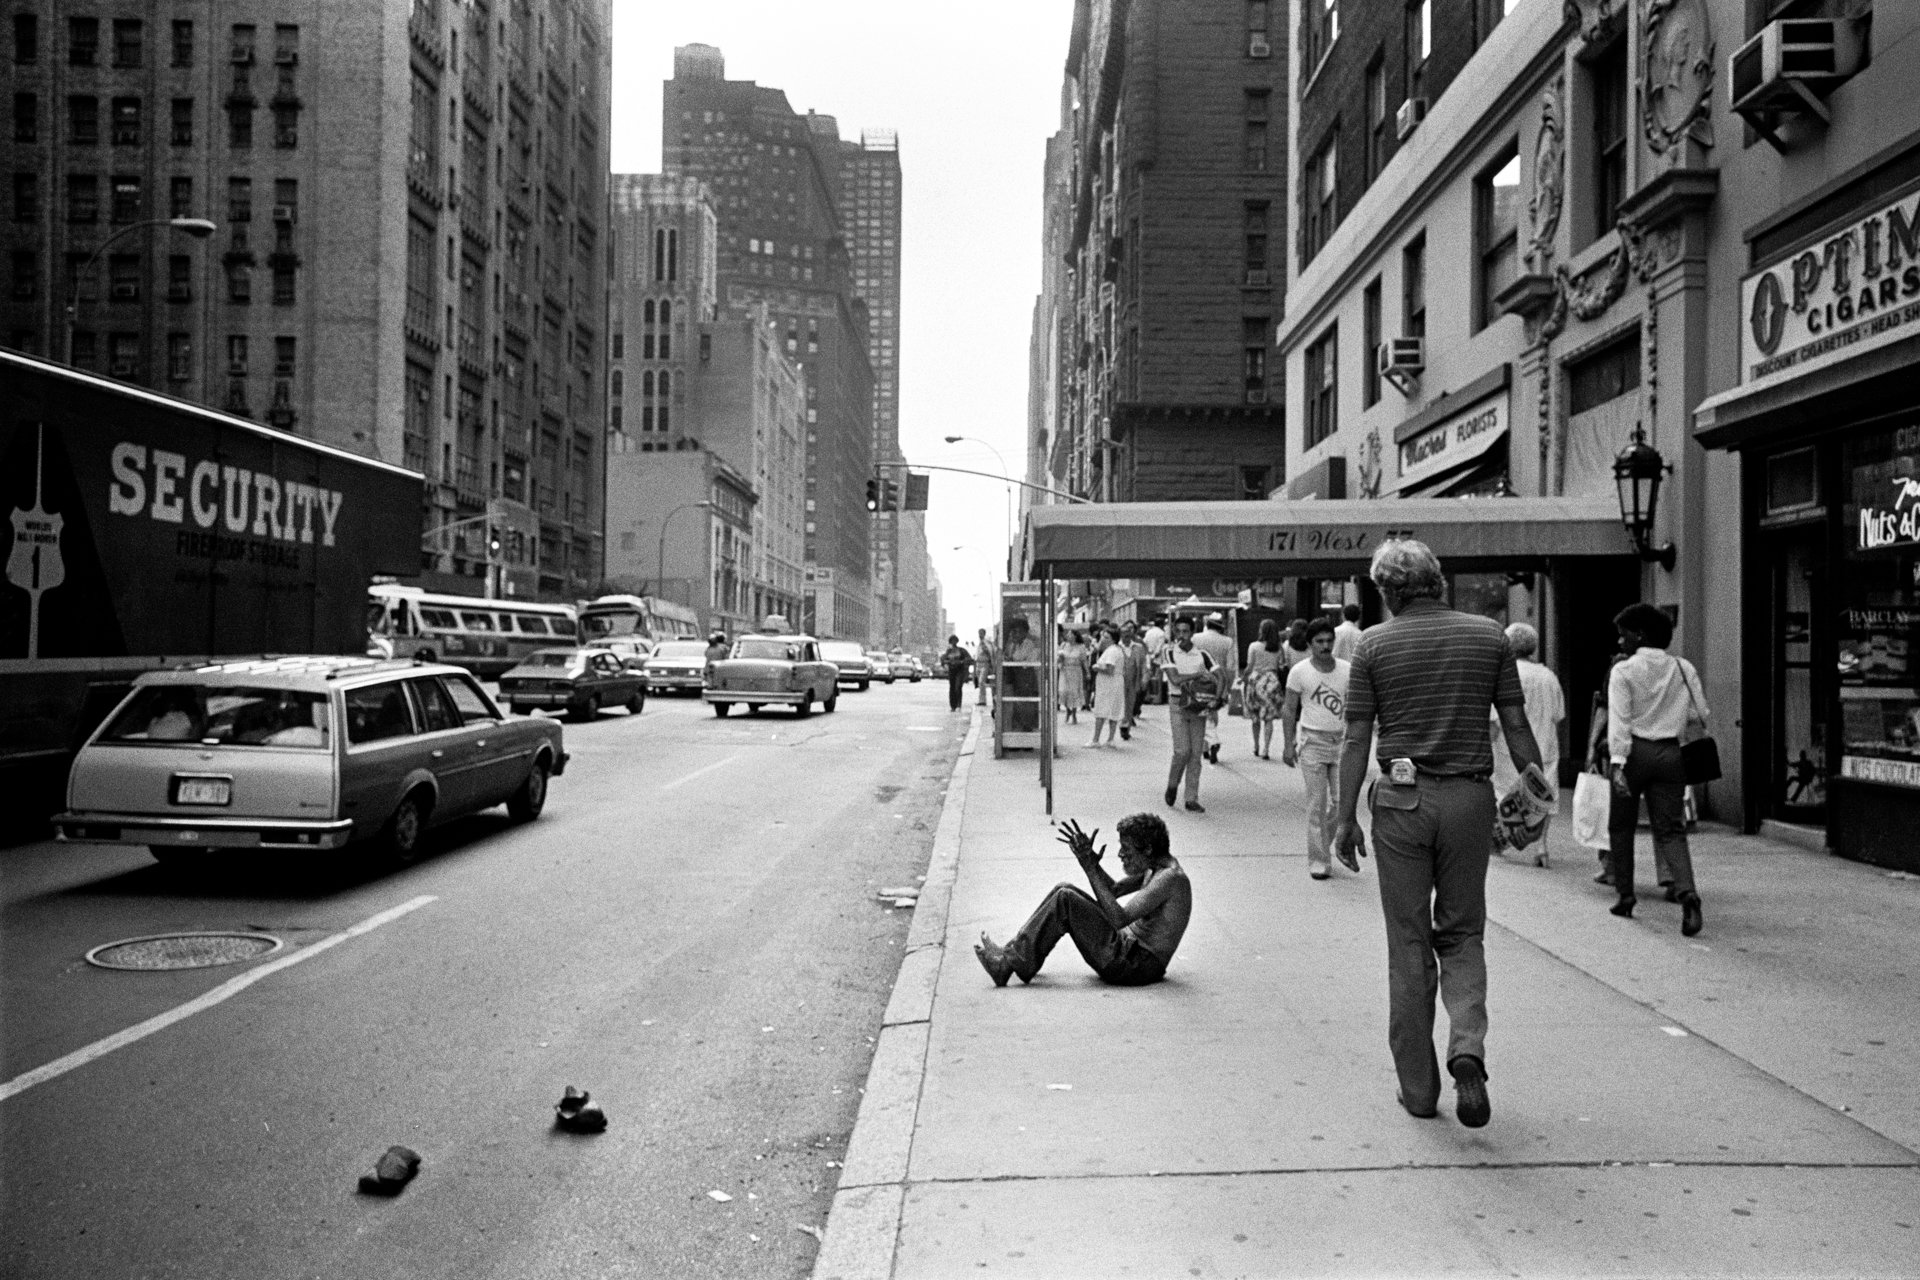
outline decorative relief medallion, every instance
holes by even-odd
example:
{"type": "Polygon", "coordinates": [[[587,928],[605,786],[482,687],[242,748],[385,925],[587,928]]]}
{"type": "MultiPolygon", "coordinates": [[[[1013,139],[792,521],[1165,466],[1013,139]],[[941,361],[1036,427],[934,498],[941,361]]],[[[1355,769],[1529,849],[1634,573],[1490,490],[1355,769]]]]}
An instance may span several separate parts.
{"type": "Polygon", "coordinates": [[[1691,140],[1703,148],[1711,148],[1715,141],[1711,118],[1715,73],[1715,46],[1711,38],[1704,0],[1648,0],[1643,25],[1643,82],[1644,98],[1643,127],[1650,150],[1671,166],[1685,162],[1686,141],[1691,140]]]}
{"type": "Polygon", "coordinates": [[[1576,276],[1563,264],[1555,264],[1556,298],[1542,326],[1542,335],[1550,340],[1564,329],[1568,313],[1583,321],[1598,318],[1621,296],[1628,282],[1633,255],[1626,225],[1621,223],[1621,241],[1604,261],[1589,268],[1576,276]]]}
{"type": "Polygon", "coordinates": [[[1377,427],[1370,430],[1363,440],[1355,460],[1358,483],[1357,497],[1365,499],[1379,498],[1383,478],[1383,451],[1380,433],[1377,427]]]}
{"type": "Polygon", "coordinates": [[[1544,274],[1550,269],[1564,196],[1564,145],[1562,127],[1562,83],[1557,79],[1542,93],[1540,126],[1536,134],[1532,160],[1533,185],[1528,205],[1530,236],[1527,256],[1532,271],[1544,274]]]}

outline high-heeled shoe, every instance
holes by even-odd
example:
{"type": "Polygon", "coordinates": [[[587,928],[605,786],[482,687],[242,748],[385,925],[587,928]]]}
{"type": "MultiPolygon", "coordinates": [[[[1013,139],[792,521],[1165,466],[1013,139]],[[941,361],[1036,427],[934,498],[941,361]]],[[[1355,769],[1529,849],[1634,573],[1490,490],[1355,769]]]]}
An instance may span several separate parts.
{"type": "Polygon", "coordinates": [[[1703,919],[1700,900],[1697,892],[1690,891],[1680,895],[1679,900],[1683,908],[1683,914],[1681,930],[1684,936],[1693,937],[1703,929],[1703,919]]]}
{"type": "Polygon", "coordinates": [[[1631,918],[1637,899],[1635,895],[1627,894],[1619,897],[1618,901],[1609,910],[1611,914],[1623,918],[1631,918]]]}

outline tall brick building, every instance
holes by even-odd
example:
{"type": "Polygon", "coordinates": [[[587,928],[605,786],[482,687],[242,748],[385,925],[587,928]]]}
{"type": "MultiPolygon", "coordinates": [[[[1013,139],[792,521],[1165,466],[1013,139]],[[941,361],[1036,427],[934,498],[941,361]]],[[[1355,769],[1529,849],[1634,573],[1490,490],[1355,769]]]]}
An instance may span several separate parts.
{"type": "Polygon", "coordinates": [[[7,160],[12,199],[4,234],[10,284],[0,303],[0,340],[25,351],[65,356],[66,304],[74,297],[73,363],[424,471],[430,480],[425,567],[475,591],[558,598],[584,594],[600,576],[606,150],[610,56],[606,0],[508,0],[496,6],[417,0],[405,7],[364,0],[290,7],[224,0],[165,5],[138,0],[89,11],[17,0],[8,5],[7,160]],[[149,223],[175,217],[206,217],[218,228],[207,242],[149,223]],[[501,554],[489,555],[488,529],[500,533],[501,554]]]}
{"type": "Polygon", "coordinates": [[[666,173],[699,177],[711,187],[718,224],[717,268],[719,305],[724,311],[764,305],[780,332],[783,347],[807,373],[806,552],[810,614],[804,621],[821,635],[873,640],[869,524],[864,483],[871,471],[874,372],[868,356],[868,305],[856,292],[837,199],[839,141],[835,130],[819,136],[779,90],[726,79],[722,54],[711,46],[691,45],[676,49],[674,77],[664,85],[663,156],[666,173]]]}
{"type": "Polygon", "coordinates": [[[1065,192],[1067,208],[1060,313],[1057,439],[1048,452],[1055,484],[1101,500],[1264,498],[1284,475],[1283,398],[1267,353],[1285,293],[1287,85],[1288,49],[1283,5],[1256,0],[1202,6],[1166,0],[1077,0],[1067,58],[1065,192]]]}

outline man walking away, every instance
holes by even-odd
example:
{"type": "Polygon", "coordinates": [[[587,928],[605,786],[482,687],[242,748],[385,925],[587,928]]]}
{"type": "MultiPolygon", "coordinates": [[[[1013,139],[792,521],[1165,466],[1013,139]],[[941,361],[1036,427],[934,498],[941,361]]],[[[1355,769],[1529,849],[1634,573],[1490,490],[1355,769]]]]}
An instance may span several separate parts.
{"type": "Polygon", "coordinates": [[[1123,658],[1125,704],[1119,730],[1122,740],[1130,739],[1144,695],[1148,660],[1147,649],[1139,638],[1136,623],[1129,619],[1121,625],[1120,642],[1123,658]]]}
{"type": "Polygon", "coordinates": [[[948,681],[950,711],[959,711],[962,701],[963,690],[973,659],[966,649],[959,643],[957,635],[950,635],[947,649],[942,656],[948,681]]]}
{"type": "MultiPolygon", "coordinates": [[[[1234,679],[1237,665],[1232,643],[1225,633],[1225,619],[1223,614],[1214,611],[1207,616],[1204,631],[1194,637],[1193,645],[1207,654],[1223,680],[1223,688],[1231,685],[1234,679]]],[[[1218,764],[1221,745],[1219,726],[1220,709],[1216,707],[1207,714],[1205,729],[1205,759],[1218,764]]]]}
{"type": "MultiPolygon", "coordinates": [[[[1561,741],[1566,714],[1565,698],[1560,682],[1551,670],[1534,659],[1539,643],[1537,630],[1527,623],[1513,623],[1506,628],[1506,635],[1514,653],[1529,723],[1542,756],[1542,771],[1557,800],[1561,741]]],[[[1519,774],[1502,737],[1493,738],[1494,761],[1493,783],[1496,797],[1507,796],[1519,782],[1519,774]]],[[[1543,818],[1540,834],[1528,850],[1515,851],[1531,855],[1534,866],[1548,866],[1547,837],[1551,816],[1543,818]]]]}
{"type": "Polygon", "coordinates": [[[1486,1085],[1485,885],[1495,813],[1489,709],[1495,709],[1516,767],[1540,764],[1510,644],[1497,622],[1452,610],[1442,603],[1445,584],[1439,561],[1423,542],[1389,538],[1374,553],[1369,574],[1394,617],[1365,633],[1351,663],[1334,854],[1352,870],[1365,848],[1355,814],[1377,723],[1382,776],[1372,788],[1371,810],[1388,947],[1389,1037],[1403,1108],[1420,1119],[1434,1116],[1442,1084],[1432,1042],[1437,994],[1449,1017],[1447,1065],[1456,1085],[1456,1115],[1469,1128],[1487,1124],[1491,1111],[1486,1085]]]}
{"type": "Polygon", "coordinates": [[[1334,631],[1332,655],[1339,660],[1350,661],[1364,632],[1360,625],[1361,609],[1358,604],[1349,603],[1343,607],[1343,619],[1334,631]]]}
{"type": "MultiPolygon", "coordinates": [[[[1142,641],[1146,651],[1148,663],[1148,671],[1140,696],[1143,704],[1146,700],[1151,687],[1157,679],[1157,669],[1170,638],[1166,626],[1166,614],[1156,614],[1142,635],[1142,641]]],[[[1136,720],[1139,713],[1136,707],[1136,720]]]]}
{"type": "Polygon", "coordinates": [[[1330,618],[1320,616],[1306,627],[1310,657],[1288,669],[1283,717],[1283,764],[1302,770],[1308,814],[1308,868],[1312,879],[1326,881],[1331,875],[1330,839],[1345,726],[1345,709],[1351,664],[1332,656],[1336,629],[1330,618]]]}

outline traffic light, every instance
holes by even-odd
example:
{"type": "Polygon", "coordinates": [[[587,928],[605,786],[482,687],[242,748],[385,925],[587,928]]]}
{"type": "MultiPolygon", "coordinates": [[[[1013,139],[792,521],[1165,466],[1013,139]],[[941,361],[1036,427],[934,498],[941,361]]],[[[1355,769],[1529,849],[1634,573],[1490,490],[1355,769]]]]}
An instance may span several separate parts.
{"type": "Polygon", "coordinates": [[[881,510],[889,512],[900,510],[899,484],[894,480],[888,477],[882,481],[882,501],[881,510]]]}
{"type": "Polygon", "coordinates": [[[488,535],[488,555],[490,560],[497,560],[500,556],[503,544],[501,534],[497,526],[489,526],[488,535]]]}
{"type": "Polygon", "coordinates": [[[880,507],[881,489],[881,480],[877,477],[870,477],[866,483],[866,507],[871,512],[877,511],[880,507]]]}

